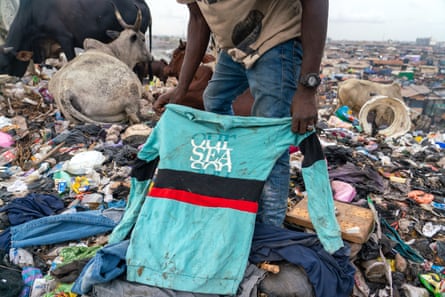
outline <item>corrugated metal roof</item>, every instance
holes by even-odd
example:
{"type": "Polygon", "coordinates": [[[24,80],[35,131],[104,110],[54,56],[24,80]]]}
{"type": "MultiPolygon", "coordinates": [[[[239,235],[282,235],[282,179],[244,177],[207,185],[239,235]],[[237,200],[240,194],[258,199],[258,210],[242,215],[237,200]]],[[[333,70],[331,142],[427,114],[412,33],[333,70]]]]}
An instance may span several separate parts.
{"type": "Polygon", "coordinates": [[[412,97],[418,95],[426,95],[430,93],[431,91],[427,86],[423,85],[410,85],[402,87],[401,93],[403,97],[412,97]]]}

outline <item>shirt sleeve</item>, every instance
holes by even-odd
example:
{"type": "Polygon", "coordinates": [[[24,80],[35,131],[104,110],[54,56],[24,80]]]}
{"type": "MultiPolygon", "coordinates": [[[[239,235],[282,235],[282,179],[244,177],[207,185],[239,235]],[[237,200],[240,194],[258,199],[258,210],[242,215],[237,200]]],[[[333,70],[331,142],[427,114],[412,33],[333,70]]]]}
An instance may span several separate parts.
{"type": "Polygon", "coordinates": [[[139,152],[138,153],[138,158],[147,162],[149,162],[155,160],[159,155],[160,144],[159,139],[160,141],[159,134],[160,134],[159,130],[160,128],[158,124],[152,131],[150,135],[139,152]]]}
{"type": "Polygon", "coordinates": [[[325,250],[332,254],[344,246],[341,234],[341,230],[335,215],[335,206],[331,187],[329,177],[327,165],[321,145],[317,135],[313,133],[302,141],[299,146],[304,156],[302,167],[302,171],[303,179],[307,193],[308,199],[308,205],[309,215],[317,235],[325,250]]]}

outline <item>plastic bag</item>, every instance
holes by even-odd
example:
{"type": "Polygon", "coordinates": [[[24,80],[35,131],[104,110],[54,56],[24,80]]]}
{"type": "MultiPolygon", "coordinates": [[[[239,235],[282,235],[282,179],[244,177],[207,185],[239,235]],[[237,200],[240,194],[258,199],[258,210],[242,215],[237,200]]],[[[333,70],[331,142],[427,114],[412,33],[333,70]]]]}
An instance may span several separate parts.
{"type": "Polygon", "coordinates": [[[104,155],[100,152],[93,150],[91,151],[87,151],[79,153],[73,156],[68,162],[64,163],[64,167],[63,170],[75,175],[83,175],[90,171],[90,170],[95,169],[101,166],[106,159],[104,155]]]}

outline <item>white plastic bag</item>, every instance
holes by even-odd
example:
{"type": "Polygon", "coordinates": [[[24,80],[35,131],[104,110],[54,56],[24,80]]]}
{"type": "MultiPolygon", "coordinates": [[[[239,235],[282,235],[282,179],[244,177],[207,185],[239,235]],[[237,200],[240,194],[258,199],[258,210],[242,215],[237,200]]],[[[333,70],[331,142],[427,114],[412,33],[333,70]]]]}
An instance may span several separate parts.
{"type": "Polygon", "coordinates": [[[102,165],[106,158],[102,153],[94,150],[90,151],[87,151],[79,153],[73,156],[69,161],[64,163],[63,170],[68,172],[74,175],[83,175],[90,171],[99,167],[102,165]]]}

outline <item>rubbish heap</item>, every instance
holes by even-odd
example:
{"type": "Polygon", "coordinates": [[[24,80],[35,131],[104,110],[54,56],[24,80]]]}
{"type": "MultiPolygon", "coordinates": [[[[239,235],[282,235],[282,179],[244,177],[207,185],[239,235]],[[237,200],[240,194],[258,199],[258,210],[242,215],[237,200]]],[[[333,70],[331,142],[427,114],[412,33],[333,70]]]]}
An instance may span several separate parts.
{"type": "MultiPolygon", "coordinates": [[[[131,186],[129,176],[139,150],[158,120],[151,110],[151,99],[146,100],[145,111],[153,115],[152,120],[139,125],[117,124],[106,126],[68,123],[57,109],[46,87],[50,74],[45,77],[35,75],[19,80],[5,76],[0,77],[0,259],[0,296],[76,296],[70,289],[85,266],[108,242],[108,236],[123,216],[131,186]]],[[[356,268],[352,296],[445,296],[445,187],[445,131],[416,131],[416,125],[406,130],[404,114],[395,113],[395,121],[401,124],[398,129],[382,134],[363,126],[363,117],[342,117],[341,111],[322,116],[317,128],[324,149],[343,238],[350,246],[350,263],[356,268]]],[[[289,185],[289,209],[285,224],[288,229],[312,233],[311,224],[307,214],[307,198],[301,173],[302,154],[297,147],[291,147],[291,179],[289,185]]],[[[164,90],[162,86],[146,86],[149,99],[164,90]]],[[[286,266],[267,263],[272,268],[266,273],[277,273],[286,266]]]]}

